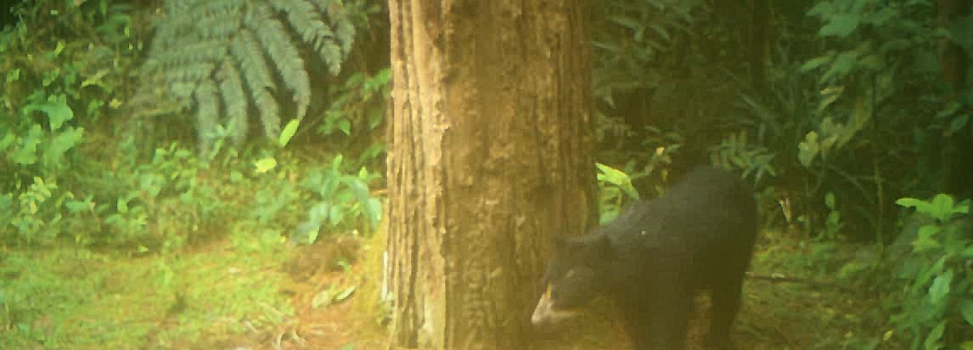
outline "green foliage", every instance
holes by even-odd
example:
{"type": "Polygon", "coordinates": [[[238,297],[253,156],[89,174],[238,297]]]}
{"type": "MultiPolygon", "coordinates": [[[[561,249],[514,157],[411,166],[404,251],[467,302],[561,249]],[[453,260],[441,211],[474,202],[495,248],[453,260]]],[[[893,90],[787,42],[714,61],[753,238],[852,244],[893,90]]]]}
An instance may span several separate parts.
{"type": "Polygon", "coordinates": [[[137,39],[131,31],[128,5],[109,5],[109,1],[90,1],[80,5],[73,2],[36,0],[23,2],[10,10],[21,19],[17,26],[7,26],[0,34],[0,71],[4,72],[4,87],[0,92],[0,175],[0,207],[4,208],[0,218],[0,237],[4,242],[43,245],[52,245],[61,233],[76,231],[85,216],[92,214],[92,196],[76,197],[74,188],[88,159],[79,154],[79,147],[91,140],[82,124],[102,121],[109,109],[119,106],[113,96],[126,79],[124,69],[132,63],[139,50],[137,39]]]}
{"type": "Polygon", "coordinates": [[[897,204],[906,208],[915,208],[917,212],[927,215],[935,219],[941,223],[946,222],[951,219],[954,215],[968,213],[970,208],[967,204],[955,204],[953,198],[947,195],[941,194],[936,196],[929,202],[913,198],[902,198],[896,201],[897,204]]]}
{"type": "Polygon", "coordinates": [[[329,232],[344,230],[355,230],[362,229],[366,232],[372,232],[377,226],[381,218],[381,202],[370,193],[369,183],[377,179],[379,175],[368,172],[363,166],[356,175],[343,173],[342,168],[343,157],[339,155],[331,163],[330,167],[310,170],[305,180],[301,182],[301,187],[312,193],[311,206],[307,213],[307,218],[299,227],[292,237],[297,243],[306,244],[313,243],[321,227],[327,227],[329,232]]]}
{"type": "Polygon", "coordinates": [[[127,67],[137,50],[131,46],[133,38],[128,33],[130,18],[124,12],[128,6],[108,5],[108,1],[91,1],[92,6],[75,6],[53,1],[38,0],[25,2],[11,9],[21,20],[17,26],[6,27],[0,35],[0,72],[4,72],[4,89],[0,91],[0,154],[5,156],[3,162],[13,170],[13,176],[7,177],[6,189],[38,176],[54,180],[77,164],[73,151],[84,141],[84,128],[78,125],[82,122],[100,120],[108,108],[118,105],[112,97],[125,77],[121,72],[111,70],[127,67]],[[98,34],[90,44],[73,40],[79,32],[93,32],[98,34]]]}
{"type": "MultiPolygon", "coordinates": [[[[355,41],[356,31],[365,9],[359,3],[347,3],[336,0],[262,0],[251,4],[234,0],[206,1],[166,1],[165,16],[160,17],[157,33],[142,72],[143,78],[134,103],[163,104],[174,103],[182,108],[195,107],[201,154],[208,154],[221,125],[238,146],[246,136],[248,105],[255,106],[266,137],[272,139],[280,136],[281,111],[293,106],[293,118],[300,120],[305,116],[311,101],[311,79],[306,55],[301,54],[302,49],[311,50],[318,61],[326,65],[332,75],[338,74],[355,41]],[[294,105],[285,105],[276,98],[285,92],[277,83],[282,83],[289,93],[294,105]]],[[[140,106],[143,116],[166,114],[169,110],[140,106]]]]}
{"type": "MultiPolygon", "coordinates": [[[[936,7],[925,1],[849,0],[819,0],[803,15],[820,21],[812,33],[788,26],[773,25],[783,31],[770,57],[773,61],[767,71],[770,90],[740,93],[748,117],[732,116],[739,123],[747,126],[747,137],[725,137],[721,145],[710,149],[720,155],[728,149],[738,149],[720,161],[752,172],[767,165],[773,182],[793,202],[797,217],[808,233],[832,233],[836,211],[824,204],[830,196],[842,205],[840,218],[844,233],[860,238],[874,234],[875,239],[883,240],[892,217],[887,198],[900,196],[905,191],[941,191],[940,182],[951,158],[959,151],[952,143],[964,138],[968,127],[968,109],[963,102],[950,103],[941,83],[943,72],[936,54],[941,40],[953,35],[937,28],[936,7]],[[946,106],[935,112],[935,105],[946,106]]],[[[795,18],[778,18],[781,24],[795,18]]]]}
{"type": "Polygon", "coordinates": [[[824,23],[817,36],[832,43],[835,48],[805,62],[800,72],[818,72],[818,104],[813,116],[816,130],[809,131],[799,145],[799,160],[808,168],[815,161],[848,146],[858,147],[867,140],[860,135],[867,125],[882,117],[875,108],[885,103],[903,89],[908,80],[937,73],[941,70],[934,54],[938,36],[931,20],[929,4],[923,1],[847,0],[819,1],[807,14],[821,19],[824,23]]]}
{"type": "Polygon", "coordinates": [[[772,177],[776,176],[776,172],[772,163],[775,157],[775,153],[763,146],[749,141],[745,131],[730,134],[718,144],[710,148],[711,163],[721,166],[728,169],[742,169],[744,177],[753,176],[757,183],[766,176],[772,177]]]}
{"type": "Polygon", "coordinates": [[[282,130],[278,140],[278,145],[281,147],[285,147],[290,141],[293,137],[299,127],[300,121],[298,118],[287,123],[284,129],[282,130]]]}
{"type": "Polygon", "coordinates": [[[199,232],[207,224],[213,224],[223,215],[218,215],[225,207],[217,193],[219,185],[205,181],[206,165],[201,164],[191,151],[174,144],[165,149],[157,149],[151,163],[139,165],[129,171],[121,171],[114,176],[115,188],[113,198],[100,205],[97,210],[105,215],[105,221],[111,234],[103,239],[112,244],[137,243],[141,245],[150,245],[168,250],[178,247],[187,238],[199,232]]]}
{"type": "Polygon", "coordinates": [[[648,195],[655,195],[663,193],[668,176],[668,167],[673,163],[673,158],[678,156],[684,142],[679,132],[665,131],[651,126],[646,128],[646,136],[640,140],[640,146],[637,151],[627,152],[616,151],[605,155],[603,160],[605,164],[598,165],[599,167],[604,166],[611,168],[611,164],[622,164],[619,171],[630,176],[629,182],[638,182],[638,187],[648,195]],[[642,150],[652,150],[652,152],[646,152],[642,150]]]}
{"type": "Polygon", "coordinates": [[[639,194],[632,184],[632,179],[629,175],[622,171],[600,163],[595,163],[598,170],[597,179],[599,186],[599,198],[600,222],[604,224],[613,220],[622,212],[628,200],[639,200],[639,194]]]}
{"type": "Polygon", "coordinates": [[[6,240],[19,240],[29,243],[52,243],[58,234],[62,217],[59,210],[64,197],[54,197],[58,191],[57,185],[53,183],[47,185],[42,178],[35,178],[33,184],[16,195],[16,202],[14,202],[15,193],[0,195],[0,222],[6,223],[16,230],[6,230],[12,228],[5,226],[3,232],[9,232],[2,237],[6,240]]]}
{"type": "Polygon", "coordinates": [[[594,18],[601,21],[593,23],[593,80],[594,95],[611,106],[615,103],[615,95],[636,89],[661,83],[662,67],[658,62],[672,49],[674,36],[678,33],[686,33],[693,22],[692,12],[704,6],[704,1],[667,0],[631,1],[627,0],[598,1],[593,5],[594,18]]]}
{"type": "Polygon", "coordinates": [[[821,239],[832,240],[836,239],[838,233],[842,227],[840,211],[837,209],[837,205],[834,193],[828,192],[825,196],[825,206],[828,212],[825,222],[824,230],[820,234],[818,238],[821,239]]]}
{"type": "Polygon", "coordinates": [[[350,75],[343,85],[339,88],[332,87],[333,100],[324,116],[322,125],[318,129],[319,133],[325,136],[330,136],[339,131],[346,136],[352,136],[353,124],[356,128],[366,131],[374,130],[382,121],[384,116],[386,99],[390,96],[391,80],[391,74],[389,69],[385,68],[373,76],[368,76],[362,73],[354,73],[350,75]]]}
{"type": "Polygon", "coordinates": [[[894,290],[894,298],[887,299],[887,306],[893,313],[891,320],[902,334],[911,339],[910,349],[938,350],[945,347],[952,348],[959,345],[959,341],[969,339],[970,329],[973,324],[973,282],[969,262],[973,257],[973,237],[969,220],[969,201],[955,203],[951,196],[940,194],[929,201],[912,198],[901,198],[896,203],[906,208],[914,208],[918,214],[927,219],[925,224],[919,227],[911,244],[913,248],[899,266],[896,277],[903,288],[894,290]]]}
{"type": "Polygon", "coordinates": [[[76,127],[65,123],[74,118],[74,113],[68,105],[64,95],[45,97],[40,96],[43,92],[39,91],[28,98],[28,103],[23,108],[19,123],[0,123],[0,131],[5,135],[0,142],[0,152],[6,152],[8,162],[21,169],[55,177],[65,171],[70,163],[65,159],[83,139],[84,128],[76,127]],[[33,112],[40,112],[47,117],[45,121],[37,121],[32,117],[33,112]]]}

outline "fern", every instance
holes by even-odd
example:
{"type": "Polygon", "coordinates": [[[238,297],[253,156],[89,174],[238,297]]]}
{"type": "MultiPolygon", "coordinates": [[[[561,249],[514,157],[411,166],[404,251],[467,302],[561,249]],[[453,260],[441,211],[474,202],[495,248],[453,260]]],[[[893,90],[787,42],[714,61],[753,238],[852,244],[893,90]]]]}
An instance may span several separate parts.
{"type": "Polygon", "coordinates": [[[281,128],[281,112],[286,104],[293,103],[294,119],[304,118],[311,100],[310,80],[306,59],[321,60],[332,74],[339,74],[343,61],[351,51],[356,33],[354,7],[351,11],[339,0],[165,0],[163,13],[156,21],[157,33],[141,71],[140,85],[131,101],[135,111],[147,111],[137,116],[157,115],[161,105],[174,105],[183,110],[194,107],[201,152],[206,151],[214,140],[219,124],[223,123],[237,146],[246,138],[247,123],[252,113],[249,107],[253,106],[266,137],[277,138],[281,128]],[[302,46],[314,52],[314,56],[302,57],[302,46]],[[282,101],[289,93],[290,101],[282,101]],[[280,83],[286,91],[277,88],[280,83]]]}
{"type": "Polygon", "coordinates": [[[223,99],[227,118],[227,128],[233,140],[233,144],[238,147],[242,144],[245,139],[247,132],[247,101],[240,75],[235,66],[228,61],[224,61],[217,74],[217,78],[219,82],[219,89],[223,99]]]}
{"type": "Polygon", "coordinates": [[[197,112],[196,116],[199,145],[200,152],[205,155],[209,155],[209,149],[215,136],[216,127],[218,122],[219,104],[216,94],[216,88],[211,80],[206,80],[201,83],[194,93],[197,105],[197,112]]]}
{"type": "Polygon", "coordinates": [[[233,46],[233,51],[238,52],[236,56],[242,69],[243,76],[252,98],[260,114],[260,118],[267,137],[272,138],[279,134],[280,126],[280,119],[278,113],[279,108],[268,90],[274,90],[275,88],[272,77],[256,41],[249,31],[243,31],[233,46]]]}
{"type": "MultiPolygon", "coordinates": [[[[300,56],[297,48],[289,41],[280,39],[287,36],[285,29],[278,21],[268,18],[260,18],[252,23],[259,39],[267,54],[275,64],[285,84],[294,94],[293,99],[297,107],[298,118],[303,117],[310,102],[310,85],[308,76],[304,68],[304,63],[300,56]]],[[[302,0],[291,0],[299,3],[302,0]]]]}
{"type": "Polygon", "coordinates": [[[341,50],[342,54],[347,55],[350,51],[355,39],[355,28],[347,9],[341,1],[335,0],[314,0],[320,9],[332,20],[332,24],[336,29],[338,41],[341,45],[341,50]]]}

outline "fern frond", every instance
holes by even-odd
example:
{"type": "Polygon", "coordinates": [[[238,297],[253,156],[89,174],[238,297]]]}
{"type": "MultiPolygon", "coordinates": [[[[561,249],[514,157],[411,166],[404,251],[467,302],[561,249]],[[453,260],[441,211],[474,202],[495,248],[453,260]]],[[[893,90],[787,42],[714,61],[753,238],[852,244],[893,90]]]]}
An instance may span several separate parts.
{"type": "Polygon", "coordinates": [[[341,48],[333,41],[326,41],[319,53],[326,64],[328,65],[329,71],[332,75],[336,75],[340,73],[342,64],[342,57],[341,48]]]}
{"type": "Polygon", "coordinates": [[[328,19],[331,22],[334,34],[330,40],[325,40],[317,51],[329,68],[330,73],[337,75],[340,71],[343,59],[350,51],[354,43],[355,33],[355,29],[350,15],[341,1],[337,0],[311,0],[328,19]]]}
{"type": "Polygon", "coordinates": [[[251,94],[258,109],[260,114],[260,118],[266,137],[271,138],[277,138],[280,134],[280,121],[278,105],[276,101],[270,93],[265,89],[261,89],[259,90],[251,90],[251,94]]]}
{"type": "Polygon", "coordinates": [[[206,78],[210,77],[215,67],[214,63],[206,62],[201,63],[195,63],[178,66],[174,66],[167,68],[163,77],[164,81],[171,83],[178,82],[198,82],[206,78]]]}
{"type": "Polygon", "coordinates": [[[216,87],[212,80],[207,79],[200,84],[194,93],[197,109],[197,113],[196,117],[198,138],[200,151],[203,155],[207,155],[215,137],[217,129],[219,112],[219,101],[216,94],[216,87]]]}
{"type": "Polygon", "coordinates": [[[219,41],[202,41],[200,42],[192,43],[165,51],[157,54],[146,62],[145,69],[152,70],[164,70],[173,67],[177,67],[200,62],[217,62],[227,57],[227,46],[219,41]]]}
{"type": "Polygon", "coordinates": [[[260,47],[249,30],[242,30],[232,42],[230,47],[233,56],[236,60],[248,82],[248,86],[253,90],[254,88],[253,84],[261,89],[268,89],[275,90],[276,88],[260,47]]]}
{"type": "MultiPolygon", "coordinates": [[[[310,80],[304,68],[304,63],[296,46],[290,41],[287,33],[282,24],[276,19],[268,17],[261,17],[253,23],[257,26],[252,29],[257,32],[257,37],[265,49],[265,51],[277,68],[285,85],[293,92],[293,99],[297,108],[296,119],[303,119],[310,101],[310,80]]],[[[257,4],[258,9],[267,6],[257,4]]]]}
{"type": "Polygon", "coordinates": [[[347,56],[350,52],[354,44],[356,31],[350,14],[342,1],[338,0],[318,0],[329,4],[323,8],[328,18],[332,21],[337,36],[337,40],[341,46],[343,56],[347,56]]]}
{"type": "MultiPolygon", "coordinates": [[[[148,52],[148,58],[141,68],[140,83],[156,87],[152,89],[139,88],[132,100],[141,106],[152,100],[162,104],[196,108],[201,147],[209,147],[216,124],[222,119],[227,125],[229,134],[238,145],[246,137],[249,106],[252,101],[267,137],[278,137],[281,129],[279,97],[291,93],[297,118],[305,117],[311,100],[310,79],[300,47],[305,45],[313,49],[315,57],[310,58],[324,63],[331,74],[338,74],[354,43],[359,10],[358,5],[345,6],[342,0],[163,0],[163,15],[158,17],[156,36],[148,52]],[[284,85],[287,91],[277,88],[278,83],[284,85]]],[[[172,109],[147,106],[146,110],[168,111],[172,109]]]]}
{"type": "Polygon", "coordinates": [[[227,121],[226,125],[235,146],[241,146],[247,134],[247,97],[244,91],[240,73],[232,63],[231,61],[223,61],[217,73],[217,78],[219,81],[219,89],[222,96],[227,121]]]}
{"type": "Polygon", "coordinates": [[[275,86],[262,52],[250,30],[242,30],[231,46],[231,50],[240,67],[242,75],[256,107],[260,113],[260,117],[266,136],[271,138],[279,136],[280,124],[279,109],[276,101],[268,90],[274,90],[275,86]]]}
{"type": "Polygon", "coordinates": [[[196,37],[201,40],[225,41],[230,38],[238,32],[242,25],[242,15],[237,11],[232,11],[223,16],[212,16],[201,22],[196,24],[196,37]]]}
{"type": "Polygon", "coordinates": [[[272,7],[285,13],[291,26],[300,36],[303,41],[314,45],[315,50],[319,50],[323,44],[325,40],[333,40],[334,34],[320,16],[313,4],[303,0],[270,0],[269,2],[272,7]]]}
{"type": "Polygon", "coordinates": [[[161,44],[165,47],[171,47],[179,43],[201,38],[199,29],[216,25],[220,22],[230,19],[238,19],[242,17],[242,13],[248,2],[247,0],[207,0],[205,1],[167,1],[167,3],[184,2],[181,6],[174,6],[166,11],[168,20],[158,33],[157,40],[162,39],[161,44]]]}

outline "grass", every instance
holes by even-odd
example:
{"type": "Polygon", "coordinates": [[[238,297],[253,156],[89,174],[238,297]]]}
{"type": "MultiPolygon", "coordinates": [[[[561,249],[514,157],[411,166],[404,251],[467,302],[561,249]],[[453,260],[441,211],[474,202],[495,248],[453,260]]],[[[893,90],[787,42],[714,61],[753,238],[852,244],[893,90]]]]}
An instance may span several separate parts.
{"type": "MultiPolygon", "coordinates": [[[[380,348],[389,339],[381,323],[388,310],[376,300],[381,283],[381,258],[385,240],[380,233],[370,238],[354,238],[361,244],[354,257],[338,257],[329,246],[339,241],[324,239],[316,245],[289,248],[277,239],[257,240],[231,236],[176,253],[134,256],[68,248],[41,250],[5,250],[0,258],[0,301],[3,307],[0,314],[0,349],[121,349],[205,349],[224,348],[271,349],[278,347],[357,350],[380,348]],[[321,268],[310,274],[294,274],[295,259],[351,259],[350,268],[321,268]],[[346,301],[337,300],[325,306],[313,307],[323,291],[349,288],[357,287],[346,301]]],[[[882,341],[888,331],[878,298],[865,293],[798,283],[775,283],[753,279],[746,281],[743,310],[733,333],[739,349],[860,349],[870,342],[881,342],[880,348],[901,348],[894,337],[882,341]]],[[[830,280],[839,264],[833,263],[839,256],[853,256],[849,245],[826,246],[777,232],[764,232],[753,265],[754,272],[830,280]],[[826,267],[818,267],[826,261],[833,262],[826,267]]],[[[535,349],[619,349],[627,342],[618,322],[613,319],[609,305],[604,303],[586,316],[553,332],[539,331],[535,349]]],[[[699,312],[690,332],[691,349],[698,349],[705,331],[705,312],[699,312]]],[[[313,260],[309,263],[321,265],[322,260],[313,260]]]]}
{"type": "Polygon", "coordinates": [[[236,337],[252,329],[259,329],[280,323],[294,311],[280,290],[287,276],[277,271],[283,255],[269,251],[262,254],[246,253],[219,246],[195,253],[135,258],[68,248],[60,249],[4,252],[2,272],[5,277],[2,285],[4,337],[0,337],[0,349],[144,349],[150,342],[166,348],[179,348],[183,345],[206,343],[236,337]]]}

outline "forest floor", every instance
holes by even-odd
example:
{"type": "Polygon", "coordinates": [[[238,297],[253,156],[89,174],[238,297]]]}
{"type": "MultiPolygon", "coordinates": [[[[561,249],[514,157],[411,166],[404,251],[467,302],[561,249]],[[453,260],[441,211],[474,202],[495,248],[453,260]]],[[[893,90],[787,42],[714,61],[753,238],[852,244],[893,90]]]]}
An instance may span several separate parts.
{"type": "MultiPolygon", "coordinates": [[[[350,238],[326,239],[316,245],[288,248],[281,244],[275,250],[232,239],[210,242],[170,256],[105,253],[76,249],[25,250],[0,249],[0,349],[131,350],[167,349],[234,350],[304,349],[327,350],[384,350],[388,339],[386,311],[374,301],[380,287],[380,238],[350,238]]],[[[732,335],[738,349],[861,349],[866,341],[884,342],[878,348],[895,350],[895,339],[883,341],[885,317],[879,299],[843,287],[805,283],[779,283],[750,278],[745,284],[744,304],[732,335]]],[[[762,275],[781,274],[792,276],[834,276],[840,264],[824,264],[823,254],[833,263],[838,256],[854,256],[849,245],[818,245],[777,233],[764,233],[751,269],[762,275]]],[[[579,349],[612,350],[631,349],[607,302],[600,302],[582,317],[562,324],[556,329],[537,329],[534,349],[579,349]]],[[[706,298],[700,298],[690,330],[690,349],[699,349],[706,327],[706,298]]]]}

